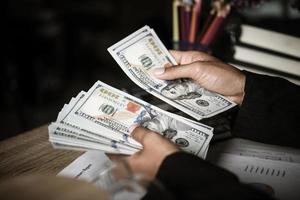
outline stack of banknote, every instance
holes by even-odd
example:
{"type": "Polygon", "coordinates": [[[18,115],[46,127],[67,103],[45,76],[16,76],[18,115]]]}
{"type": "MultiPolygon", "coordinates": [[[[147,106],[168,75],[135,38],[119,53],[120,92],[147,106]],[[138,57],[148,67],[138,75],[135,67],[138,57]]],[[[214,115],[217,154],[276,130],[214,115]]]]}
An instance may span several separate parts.
{"type": "MultiPolygon", "coordinates": [[[[49,125],[49,140],[55,148],[79,150],[87,150],[92,149],[104,151],[108,153],[124,154],[129,155],[141,150],[144,147],[130,136],[129,128],[134,125],[139,125],[145,127],[162,135],[179,146],[182,150],[196,155],[205,158],[209,143],[213,135],[213,128],[196,121],[168,112],[124,92],[110,86],[98,80],[87,92],[82,91],[67,104],[62,109],[58,115],[57,120],[49,125]]],[[[145,26],[107,49],[123,70],[127,76],[139,86],[151,94],[182,111],[197,120],[214,116],[235,106],[233,102],[218,94],[206,90],[199,85],[188,79],[181,79],[169,81],[159,80],[153,76],[153,69],[164,67],[176,67],[177,63],[159,39],[154,30],[147,26],[145,26]]]]}

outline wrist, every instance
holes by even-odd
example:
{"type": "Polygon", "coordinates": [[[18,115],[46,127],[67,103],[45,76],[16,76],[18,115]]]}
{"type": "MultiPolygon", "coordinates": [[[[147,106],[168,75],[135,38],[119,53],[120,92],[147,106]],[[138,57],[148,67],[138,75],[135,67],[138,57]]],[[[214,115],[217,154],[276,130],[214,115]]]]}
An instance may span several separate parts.
{"type": "Polygon", "coordinates": [[[239,88],[238,90],[239,92],[237,95],[236,103],[240,106],[242,105],[244,99],[245,93],[245,87],[246,77],[244,73],[242,72],[240,72],[240,76],[237,80],[238,82],[237,84],[239,88]]]}

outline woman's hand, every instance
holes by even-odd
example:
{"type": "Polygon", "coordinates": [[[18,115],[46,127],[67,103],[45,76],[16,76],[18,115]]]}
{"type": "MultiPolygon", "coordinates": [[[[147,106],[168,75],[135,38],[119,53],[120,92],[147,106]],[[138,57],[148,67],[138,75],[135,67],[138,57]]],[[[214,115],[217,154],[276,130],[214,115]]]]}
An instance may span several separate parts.
{"type": "Polygon", "coordinates": [[[177,61],[178,66],[173,67],[159,68],[155,70],[153,74],[159,79],[170,80],[181,78],[191,78],[201,86],[205,88],[210,91],[218,93],[241,105],[244,97],[245,75],[239,70],[230,65],[226,64],[215,58],[207,54],[201,52],[195,51],[176,51],[172,50],[171,53],[177,61]]]}
{"type": "Polygon", "coordinates": [[[145,175],[150,179],[154,179],[161,164],[166,157],[171,154],[179,151],[179,148],[174,144],[159,134],[142,127],[136,127],[131,134],[132,137],[143,145],[143,149],[140,151],[126,158],[132,170],[137,173],[141,173],[145,175]]]}
{"type": "Polygon", "coordinates": [[[133,127],[133,132],[132,130],[131,136],[137,141],[143,145],[143,149],[140,151],[130,156],[109,155],[112,160],[125,159],[134,173],[140,174],[144,175],[147,180],[154,180],[160,166],[165,158],[169,155],[180,150],[176,145],[159,134],[142,127],[138,126],[139,127],[133,127]]]}

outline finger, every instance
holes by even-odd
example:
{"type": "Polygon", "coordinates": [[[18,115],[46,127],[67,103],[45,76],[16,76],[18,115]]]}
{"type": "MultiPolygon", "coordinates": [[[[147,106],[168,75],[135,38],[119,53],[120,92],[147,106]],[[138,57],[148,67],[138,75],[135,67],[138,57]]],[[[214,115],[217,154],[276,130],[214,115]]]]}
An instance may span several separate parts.
{"type": "Polygon", "coordinates": [[[169,68],[174,66],[170,63],[168,63],[164,65],[164,68],[169,68]]]}
{"type": "Polygon", "coordinates": [[[115,161],[116,161],[127,158],[129,156],[117,154],[105,153],[109,158],[110,160],[115,161]]]}
{"type": "Polygon", "coordinates": [[[173,56],[176,61],[176,62],[180,64],[181,63],[182,51],[174,50],[169,50],[170,54],[173,56]]]}
{"type": "Polygon", "coordinates": [[[170,50],[171,55],[174,57],[177,63],[182,65],[191,63],[197,61],[217,61],[217,59],[210,55],[199,51],[184,51],[170,50]]]}
{"type": "Polygon", "coordinates": [[[135,139],[135,140],[143,145],[145,144],[145,141],[146,137],[150,135],[151,133],[152,135],[152,131],[150,131],[150,130],[140,126],[139,126],[135,128],[131,133],[132,138],[135,139]]]}
{"type": "Polygon", "coordinates": [[[158,73],[154,73],[154,76],[160,79],[167,80],[171,80],[181,78],[189,78],[194,79],[195,75],[201,73],[201,68],[203,67],[204,63],[196,62],[198,63],[193,63],[185,65],[181,65],[169,68],[165,68],[163,72],[158,73]]]}

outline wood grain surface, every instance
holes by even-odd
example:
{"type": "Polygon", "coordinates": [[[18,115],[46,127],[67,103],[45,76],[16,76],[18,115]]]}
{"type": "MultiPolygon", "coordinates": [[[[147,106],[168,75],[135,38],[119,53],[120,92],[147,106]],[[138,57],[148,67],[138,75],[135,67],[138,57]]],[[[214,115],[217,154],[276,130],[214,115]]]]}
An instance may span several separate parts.
{"type": "Polygon", "coordinates": [[[53,149],[51,145],[48,140],[48,129],[47,131],[48,124],[32,130],[0,142],[0,180],[20,175],[36,174],[51,175],[55,175],[69,164],[75,159],[84,152],[65,150],[59,150],[53,149]]]}

